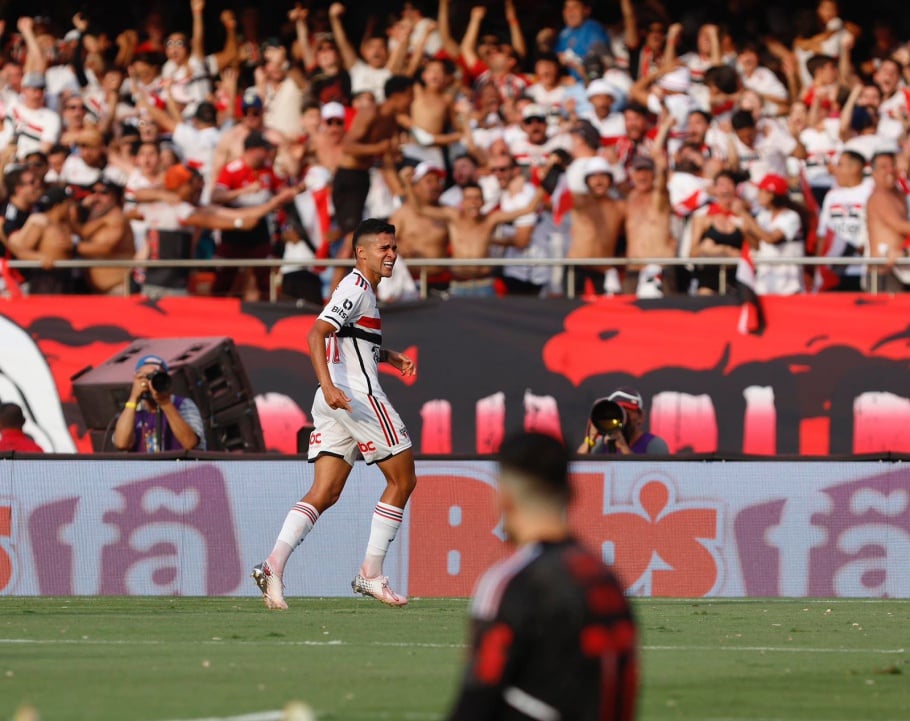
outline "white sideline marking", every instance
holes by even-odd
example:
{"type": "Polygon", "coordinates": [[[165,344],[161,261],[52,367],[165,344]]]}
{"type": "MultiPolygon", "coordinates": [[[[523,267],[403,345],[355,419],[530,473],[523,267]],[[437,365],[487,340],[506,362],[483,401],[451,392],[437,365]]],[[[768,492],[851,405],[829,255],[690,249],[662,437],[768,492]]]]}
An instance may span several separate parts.
{"type": "MultiPolygon", "coordinates": [[[[346,710],[342,713],[345,718],[393,719],[409,721],[421,721],[438,718],[438,714],[433,714],[418,712],[407,712],[395,713],[374,711],[368,712],[361,712],[346,710]]],[[[281,721],[284,717],[284,710],[272,710],[242,715],[222,717],[211,717],[187,719],[173,719],[167,721],[281,721]]],[[[321,714],[317,710],[316,717],[321,714]]],[[[713,721],[722,721],[718,719],[713,721]]]]}
{"type": "MultiPolygon", "coordinates": [[[[127,640],[63,639],[34,639],[0,638],[0,644],[45,645],[147,645],[209,645],[220,646],[231,645],[331,647],[336,646],[450,649],[466,649],[466,644],[423,643],[417,642],[385,642],[353,643],[339,640],[321,641],[302,640],[298,641],[227,641],[223,640],[193,641],[166,641],[146,639],[127,640]]],[[[879,649],[814,647],[743,646],[643,645],[641,649],[647,651],[677,651],[686,652],[713,651],[732,652],[853,654],[858,653],[881,654],[904,654],[908,652],[905,648],[879,649]]]]}

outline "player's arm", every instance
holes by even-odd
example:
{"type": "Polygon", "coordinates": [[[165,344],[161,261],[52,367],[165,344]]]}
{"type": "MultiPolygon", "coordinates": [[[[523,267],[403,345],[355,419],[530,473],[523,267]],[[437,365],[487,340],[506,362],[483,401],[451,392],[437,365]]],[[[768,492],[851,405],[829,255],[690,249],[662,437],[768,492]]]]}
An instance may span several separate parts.
{"type": "Polygon", "coordinates": [[[379,356],[380,362],[386,362],[400,371],[403,376],[411,376],[416,375],[416,363],[408,356],[402,353],[393,350],[382,348],[379,356]]]}
{"type": "MultiPolygon", "coordinates": [[[[330,375],[326,355],[326,340],[341,328],[328,321],[318,318],[311,329],[307,338],[311,362],[319,384],[328,405],[332,408],[342,408],[351,412],[350,398],[334,385],[330,375]]],[[[336,299],[337,293],[330,301],[330,306],[336,299]]]]}

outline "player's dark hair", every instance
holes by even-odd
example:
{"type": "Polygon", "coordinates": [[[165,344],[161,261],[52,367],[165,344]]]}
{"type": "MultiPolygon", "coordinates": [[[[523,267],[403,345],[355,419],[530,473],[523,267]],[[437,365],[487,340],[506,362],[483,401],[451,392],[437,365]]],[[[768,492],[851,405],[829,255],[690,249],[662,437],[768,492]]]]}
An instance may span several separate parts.
{"type": "Polygon", "coordinates": [[[529,480],[533,485],[536,492],[564,504],[571,499],[571,490],[568,475],[569,453],[564,444],[552,436],[541,433],[521,432],[506,438],[502,444],[497,455],[497,460],[502,471],[512,471],[529,480]]]}
{"type": "Polygon", "coordinates": [[[395,226],[383,220],[373,218],[369,218],[362,221],[354,231],[352,242],[352,246],[355,250],[360,243],[359,242],[362,237],[383,234],[388,234],[395,235],[396,231],[395,226]]]}

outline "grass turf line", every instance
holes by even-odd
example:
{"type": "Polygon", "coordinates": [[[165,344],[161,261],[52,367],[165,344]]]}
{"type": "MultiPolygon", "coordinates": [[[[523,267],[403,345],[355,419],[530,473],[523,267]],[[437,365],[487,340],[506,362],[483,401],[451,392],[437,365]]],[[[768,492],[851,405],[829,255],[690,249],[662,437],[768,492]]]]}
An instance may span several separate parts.
{"type": "MultiPolygon", "coordinates": [[[[367,599],[291,599],[289,612],[268,612],[255,598],[95,598],[0,598],[0,719],[8,719],[22,702],[36,705],[44,720],[157,721],[229,717],[275,711],[294,698],[309,703],[322,719],[399,719],[421,721],[442,717],[455,692],[464,656],[466,601],[415,599],[407,609],[393,610],[367,599]]],[[[907,674],[910,670],[910,601],[635,599],[642,636],[642,691],[640,721],[893,721],[910,718],[907,674]]]]}

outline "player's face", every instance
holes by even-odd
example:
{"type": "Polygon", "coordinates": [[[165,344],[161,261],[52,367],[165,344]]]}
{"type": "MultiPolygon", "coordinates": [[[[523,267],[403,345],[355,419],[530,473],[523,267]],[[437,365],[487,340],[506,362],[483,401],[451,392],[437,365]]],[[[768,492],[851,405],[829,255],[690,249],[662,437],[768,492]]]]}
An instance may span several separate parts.
{"type": "Polygon", "coordinates": [[[398,256],[398,250],[397,241],[394,235],[389,233],[382,233],[376,235],[365,243],[358,247],[358,256],[365,265],[368,271],[375,274],[379,277],[390,277],[396,260],[398,256]]]}

